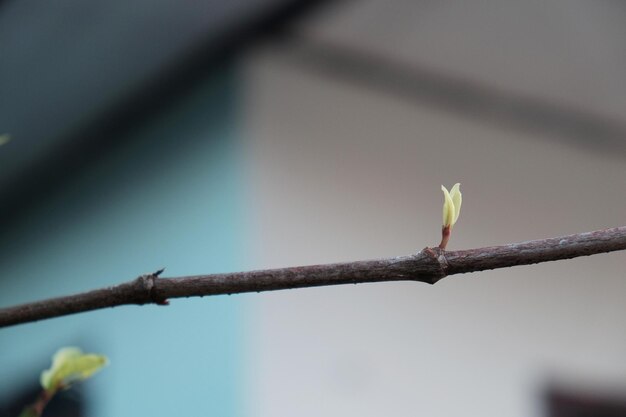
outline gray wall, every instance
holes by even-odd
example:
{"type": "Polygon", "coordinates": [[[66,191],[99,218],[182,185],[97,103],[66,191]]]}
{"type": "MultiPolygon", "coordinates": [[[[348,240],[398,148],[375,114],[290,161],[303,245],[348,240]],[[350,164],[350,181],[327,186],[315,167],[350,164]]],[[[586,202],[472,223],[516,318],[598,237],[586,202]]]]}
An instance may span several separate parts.
{"type": "MultiPolygon", "coordinates": [[[[439,242],[442,201],[440,186],[461,182],[465,201],[450,244],[451,249],[471,248],[581,232],[625,224],[626,165],[620,142],[607,149],[594,149],[594,136],[582,142],[538,129],[525,129],[443,110],[427,101],[407,101],[404,96],[371,89],[312,70],[293,57],[295,48],[272,47],[250,58],[247,69],[247,172],[252,191],[249,202],[257,238],[250,243],[259,260],[258,268],[364,259],[408,254],[439,242]]],[[[451,277],[434,286],[405,282],[301,290],[258,295],[252,302],[251,326],[255,348],[251,366],[246,368],[250,381],[249,415],[262,416],[416,416],[490,415],[518,417],[544,414],[544,396],[548,388],[575,389],[623,397],[626,392],[625,253],[615,253],[588,258],[451,277]]],[[[409,19],[379,23],[393,3],[368,10],[354,6],[337,13],[333,25],[322,19],[306,35],[384,51],[391,60],[409,48],[385,42],[370,44],[368,39],[396,35],[398,43],[411,33],[409,19]],[[379,37],[372,30],[378,26],[384,33],[379,37]]],[[[601,66],[592,74],[579,67],[553,66],[563,74],[550,91],[541,88],[549,61],[564,58],[541,55],[559,52],[541,45],[535,59],[519,60],[538,70],[529,90],[501,65],[482,75],[483,80],[510,80],[510,90],[520,89],[543,100],[557,93],[569,101],[589,86],[580,84],[578,94],[566,86],[578,84],[567,76],[574,73],[611,86],[600,74],[613,69],[601,66]]],[[[472,34],[482,29],[441,22],[444,28],[456,29],[459,44],[473,43],[472,34]]],[[[621,84],[595,109],[608,108],[624,97],[621,84]]],[[[433,39],[433,51],[423,50],[412,58],[413,63],[447,51],[433,39]]],[[[484,41],[504,43],[500,51],[516,55],[497,34],[484,41]]],[[[516,28],[522,29],[533,13],[522,14],[516,28]]],[[[486,64],[478,54],[473,54],[474,69],[486,64]]],[[[446,6],[431,4],[430,16],[442,9],[446,6]]],[[[501,20],[498,9],[484,19],[501,20]]],[[[464,66],[456,66],[456,73],[469,75],[464,66]]],[[[473,17],[488,6],[466,12],[473,17]]],[[[481,53],[493,59],[487,44],[481,53]]],[[[425,23],[436,32],[436,22],[425,23]]],[[[528,26],[526,33],[541,30],[528,26]]]]}

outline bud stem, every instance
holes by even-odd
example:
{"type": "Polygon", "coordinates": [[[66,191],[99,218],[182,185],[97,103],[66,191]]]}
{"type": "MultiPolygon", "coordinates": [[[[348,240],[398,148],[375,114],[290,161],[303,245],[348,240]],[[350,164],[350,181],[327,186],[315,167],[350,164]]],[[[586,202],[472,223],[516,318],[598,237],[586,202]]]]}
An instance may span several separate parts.
{"type": "Polygon", "coordinates": [[[447,225],[449,226],[443,226],[442,229],[442,239],[440,245],[439,243],[439,248],[443,250],[445,250],[451,234],[451,226],[447,225]]]}

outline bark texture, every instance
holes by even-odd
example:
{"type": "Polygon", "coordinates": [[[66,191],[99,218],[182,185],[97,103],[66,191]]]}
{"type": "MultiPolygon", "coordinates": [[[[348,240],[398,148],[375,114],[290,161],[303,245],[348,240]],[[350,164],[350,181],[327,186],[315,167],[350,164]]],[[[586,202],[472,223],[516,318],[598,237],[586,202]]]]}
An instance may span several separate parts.
{"type": "Polygon", "coordinates": [[[566,236],[460,251],[446,251],[439,248],[427,248],[413,255],[375,260],[230,273],[203,275],[174,278],[160,278],[161,270],[122,284],[78,294],[39,301],[0,309],[0,327],[8,326],[98,309],[129,304],[153,304],[166,305],[171,298],[267,291],[331,285],[408,280],[432,284],[449,275],[573,258],[626,249],[626,226],[566,236]]]}

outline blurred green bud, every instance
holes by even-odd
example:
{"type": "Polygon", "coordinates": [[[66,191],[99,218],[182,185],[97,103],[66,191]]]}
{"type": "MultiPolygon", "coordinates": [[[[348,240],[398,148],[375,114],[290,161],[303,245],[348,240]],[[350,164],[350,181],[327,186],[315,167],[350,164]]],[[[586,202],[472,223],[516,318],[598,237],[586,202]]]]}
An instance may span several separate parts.
{"type": "Polygon", "coordinates": [[[67,388],[74,382],[84,380],[88,378],[103,367],[108,364],[108,359],[105,355],[91,354],[84,354],[81,349],[74,347],[66,347],[60,349],[53,355],[51,369],[44,370],[41,375],[40,380],[42,387],[48,391],[55,391],[61,388],[67,388]]]}

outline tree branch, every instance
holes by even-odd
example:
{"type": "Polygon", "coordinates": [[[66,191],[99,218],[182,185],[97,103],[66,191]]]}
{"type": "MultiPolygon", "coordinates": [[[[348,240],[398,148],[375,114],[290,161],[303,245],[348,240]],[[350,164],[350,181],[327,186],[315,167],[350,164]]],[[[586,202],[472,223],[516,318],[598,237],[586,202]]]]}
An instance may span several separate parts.
{"type": "Polygon", "coordinates": [[[626,226],[554,238],[460,251],[445,251],[438,248],[426,248],[416,254],[385,259],[276,269],[170,278],[159,278],[160,271],[139,277],[135,280],[112,287],[0,309],[0,327],[8,326],[103,308],[131,304],[167,304],[170,298],[267,291],[342,284],[408,280],[433,284],[445,277],[450,275],[572,258],[626,249],[626,226]]]}

